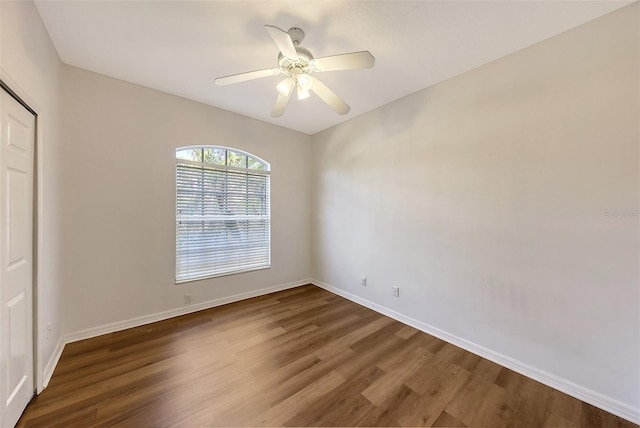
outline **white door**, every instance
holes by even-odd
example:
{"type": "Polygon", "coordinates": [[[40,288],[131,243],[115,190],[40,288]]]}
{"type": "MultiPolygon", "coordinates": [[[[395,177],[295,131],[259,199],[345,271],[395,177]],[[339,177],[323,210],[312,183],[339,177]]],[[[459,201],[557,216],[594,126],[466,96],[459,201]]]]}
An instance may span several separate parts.
{"type": "Polygon", "coordinates": [[[0,104],[0,242],[2,247],[0,253],[0,352],[0,395],[3,417],[2,424],[6,427],[13,427],[34,394],[33,341],[33,200],[34,196],[33,185],[35,126],[35,116],[26,109],[4,90],[0,89],[1,96],[0,104]]]}

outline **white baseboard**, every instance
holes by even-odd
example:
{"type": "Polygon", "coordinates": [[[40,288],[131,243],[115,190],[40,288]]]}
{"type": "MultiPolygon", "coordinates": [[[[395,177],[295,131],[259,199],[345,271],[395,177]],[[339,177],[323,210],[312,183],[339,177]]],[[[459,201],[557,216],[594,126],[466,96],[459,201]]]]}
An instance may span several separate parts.
{"type": "MultiPolygon", "coordinates": [[[[42,390],[47,387],[65,347],[65,342],[61,336],[53,352],[51,357],[44,368],[43,373],[43,381],[42,390]]],[[[41,389],[38,393],[42,392],[41,389]]]]}
{"type": "Polygon", "coordinates": [[[187,306],[142,316],[82,330],[64,335],[64,343],[70,343],[143,325],[198,311],[215,307],[288,289],[312,283],[310,279],[305,279],[297,281],[225,297],[198,303],[187,306]]]}
{"type": "Polygon", "coordinates": [[[466,350],[512,370],[599,408],[640,425],[640,408],[635,408],[597,392],[502,354],[407,316],[343,290],[312,278],[311,283],[319,287],[387,316],[466,350]]]}

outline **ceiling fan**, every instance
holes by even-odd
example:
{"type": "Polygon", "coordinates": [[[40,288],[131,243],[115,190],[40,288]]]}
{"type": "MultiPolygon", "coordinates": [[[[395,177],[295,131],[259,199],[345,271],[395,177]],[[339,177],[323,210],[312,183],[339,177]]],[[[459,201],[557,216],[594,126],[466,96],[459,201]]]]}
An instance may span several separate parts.
{"type": "Polygon", "coordinates": [[[350,106],[311,73],[320,72],[372,68],[375,62],[373,55],[367,51],[354,52],[318,58],[314,58],[310,51],[300,46],[305,34],[300,28],[292,27],[287,32],[269,24],[264,26],[280,51],[278,55],[278,67],[231,75],[215,79],[215,84],[222,86],[280,74],[286,77],[276,85],[278,95],[271,114],[272,118],[282,116],[295,87],[299,101],[309,97],[309,90],[317,95],[337,113],[343,115],[350,111],[350,106]]]}

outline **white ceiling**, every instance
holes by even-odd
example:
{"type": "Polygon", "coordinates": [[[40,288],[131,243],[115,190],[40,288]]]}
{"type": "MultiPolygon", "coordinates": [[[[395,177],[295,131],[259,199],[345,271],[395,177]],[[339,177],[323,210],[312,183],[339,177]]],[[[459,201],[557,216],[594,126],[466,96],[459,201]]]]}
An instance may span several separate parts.
{"type": "Polygon", "coordinates": [[[309,134],[313,134],[409,94],[555,35],[626,5],[633,1],[392,1],[100,1],[92,0],[76,1],[37,0],[36,5],[61,59],[65,63],[166,92],[309,134]],[[224,87],[213,86],[214,77],[277,66],[277,49],[264,28],[265,23],[285,29],[295,26],[302,28],[307,36],[302,44],[317,57],[368,49],[376,58],[374,69],[328,72],[318,76],[353,108],[349,114],[340,117],[314,95],[307,100],[299,101],[293,97],[283,117],[275,119],[269,116],[277,94],[275,85],[283,78],[276,76],[224,87]]]}

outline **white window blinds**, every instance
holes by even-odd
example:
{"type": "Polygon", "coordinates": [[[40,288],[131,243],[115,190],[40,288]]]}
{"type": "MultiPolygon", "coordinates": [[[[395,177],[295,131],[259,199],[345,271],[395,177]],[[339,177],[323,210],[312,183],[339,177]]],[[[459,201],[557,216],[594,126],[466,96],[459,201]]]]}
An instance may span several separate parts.
{"type": "Polygon", "coordinates": [[[224,156],[207,158],[203,148],[197,148],[190,151],[202,150],[202,156],[190,156],[176,156],[176,282],[180,282],[242,272],[270,267],[270,178],[267,164],[247,154],[229,149],[215,148],[226,152],[224,156]],[[239,161],[237,155],[243,156],[239,161]]]}

